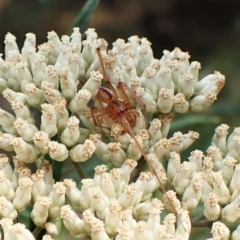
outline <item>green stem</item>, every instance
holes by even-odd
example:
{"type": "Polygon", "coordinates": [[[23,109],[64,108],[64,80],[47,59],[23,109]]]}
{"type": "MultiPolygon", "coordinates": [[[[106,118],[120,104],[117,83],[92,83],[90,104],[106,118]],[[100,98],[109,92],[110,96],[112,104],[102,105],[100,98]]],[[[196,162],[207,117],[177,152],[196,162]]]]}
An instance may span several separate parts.
{"type": "Polygon", "coordinates": [[[78,174],[81,179],[85,179],[86,177],[86,176],[84,172],[79,163],[72,161],[71,161],[75,168],[78,174]]]}

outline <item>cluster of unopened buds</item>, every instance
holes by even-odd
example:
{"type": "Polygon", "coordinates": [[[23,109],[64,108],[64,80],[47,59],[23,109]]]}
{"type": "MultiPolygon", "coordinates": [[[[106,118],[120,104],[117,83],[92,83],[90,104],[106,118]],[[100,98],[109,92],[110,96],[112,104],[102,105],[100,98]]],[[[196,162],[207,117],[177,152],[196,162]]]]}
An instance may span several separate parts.
{"type": "Polygon", "coordinates": [[[10,104],[12,111],[0,109],[0,148],[11,154],[11,159],[5,154],[0,155],[0,222],[5,240],[26,239],[34,239],[39,228],[47,230],[43,240],[57,239],[61,229],[60,218],[66,230],[77,239],[108,240],[112,239],[119,240],[189,239],[191,230],[200,220],[209,223],[213,223],[211,231],[214,239],[238,239],[240,227],[231,232],[228,227],[237,222],[240,217],[240,164],[240,148],[240,129],[236,128],[228,137],[228,126],[223,124],[217,128],[210,147],[205,155],[199,150],[193,151],[187,162],[180,159],[180,154],[198,138],[198,133],[191,131],[187,133],[176,132],[172,137],[168,137],[170,126],[174,113],[185,113],[189,111],[202,111],[213,103],[225,82],[225,77],[218,71],[199,80],[200,62],[189,62],[190,55],[176,48],[171,52],[165,50],[160,60],[154,58],[150,43],[146,38],[130,37],[126,43],[122,38],[115,41],[111,50],[107,50],[107,42],[98,37],[94,29],[88,29],[83,41],[78,28],[74,28],[71,36],[64,36],[60,39],[55,32],[48,32],[48,42],[36,47],[35,34],[28,33],[22,49],[19,50],[15,36],[9,33],[5,36],[5,57],[0,59],[0,93],[10,104]],[[81,186],[71,179],[55,182],[51,162],[70,160],[74,162],[84,162],[97,156],[105,162],[111,163],[112,169],[108,171],[105,164],[96,167],[94,177],[82,179],[81,186]],[[30,232],[19,220],[19,214],[24,211],[28,212],[31,206],[31,218],[37,230],[30,232]],[[202,219],[191,219],[189,214],[202,204],[202,219]],[[151,171],[139,171],[136,165],[145,159],[151,171]],[[28,163],[34,163],[38,170],[32,173],[28,163]]]}

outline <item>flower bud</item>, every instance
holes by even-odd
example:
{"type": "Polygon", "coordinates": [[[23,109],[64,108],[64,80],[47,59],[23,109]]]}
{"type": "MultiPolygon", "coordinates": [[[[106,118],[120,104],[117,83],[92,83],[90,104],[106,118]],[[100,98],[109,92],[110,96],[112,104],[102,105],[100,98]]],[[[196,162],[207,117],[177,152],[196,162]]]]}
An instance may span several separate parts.
{"type": "Polygon", "coordinates": [[[54,108],[54,106],[50,104],[43,104],[41,105],[42,109],[41,124],[42,125],[40,127],[41,131],[46,132],[49,136],[49,138],[53,137],[57,132],[57,119],[56,114],[54,108]]]}
{"type": "Polygon", "coordinates": [[[54,184],[53,187],[52,191],[50,192],[48,196],[51,200],[51,204],[49,207],[48,213],[50,218],[55,218],[59,216],[60,212],[60,208],[64,205],[65,201],[65,196],[66,188],[62,182],[58,182],[54,184]]]}
{"type": "Polygon", "coordinates": [[[79,144],[75,146],[75,147],[70,150],[69,155],[72,160],[72,161],[77,162],[83,162],[87,160],[91,157],[94,152],[96,148],[94,144],[91,140],[87,139],[88,140],[85,140],[84,144],[79,144]]]}
{"type": "Polygon", "coordinates": [[[14,126],[18,133],[24,140],[28,142],[32,142],[34,134],[38,131],[37,127],[35,125],[31,124],[25,120],[21,119],[22,118],[17,118],[14,123],[14,126]]]}
{"type": "Polygon", "coordinates": [[[76,144],[78,140],[80,135],[79,126],[79,119],[74,116],[72,117],[70,117],[67,122],[67,126],[63,132],[62,131],[61,138],[61,142],[64,144],[68,147],[72,146],[76,144]]]}
{"type": "Polygon", "coordinates": [[[85,227],[83,222],[71,208],[69,205],[64,205],[63,207],[62,205],[60,212],[60,216],[63,220],[63,223],[64,225],[71,235],[80,237],[82,237],[78,239],[87,239],[88,237],[85,227]]]}
{"type": "Polygon", "coordinates": [[[42,131],[38,131],[34,134],[33,139],[34,145],[35,145],[40,153],[45,154],[48,152],[48,148],[47,145],[49,141],[50,143],[50,140],[47,133],[42,131]]]}
{"type": "Polygon", "coordinates": [[[30,83],[26,85],[25,89],[25,93],[27,98],[27,102],[32,106],[39,109],[41,108],[41,103],[42,105],[45,101],[44,95],[43,94],[42,89],[37,88],[35,84],[34,83],[30,83]]]}
{"type": "Polygon", "coordinates": [[[14,206],[6,197],[2,196],[0,196],[0,214],[2,218],[7,218],[16,219],[18,216],[18,214],[14,207],[14,206]]]}
{"type": "Polygon", "coordinates": [[[50,205],[52,201],[50,197],[44,196],[39,196],[36,202],[34,203],[33,208],[31,213],[31,217],[35,225],[42,227],[46,223],[48,216],[48,210],[50,205]]]}
{"type": "Polygon", "coordinates": [[[69,68],[65,67],[62,67],[60,70],[61,79],[60,77],[61,92],[64,98],[68,101],[72,100],[76,94],[77,92],[77,86],[74,80],[70,75],[70,71],[69,68]]]}
{"type": "Polygon", "coordinates": [[[230,235],[230,231],[225,224],[219,221],[215,222],[214,222],[212,226],[211,232],[214,238],[220,237],[222,239],[229,239],[230,235]]]}
{"type": "Polygon", "coordinates": [[[14,149],[12,145],[10,144],[12,140],[15,137],[12,134],[0,132],[0,148],[6,151],[14,151],[14,149]]]}
{"type": "Polygon", "coordinates": [[[205,203],[204,204],[204,211],[203,213],[206,218],[210,221],[216,221],[219,217],[221,212],[221,208],[219,204],[218,205],[218,200],[219,200],[216,195],[217,194],[211,193],[210,193],[205,203]]]}
{"type": "Polygon", "coordinates": [[[16,190],[15,195],[13,200],[13,204],[16,210],[19,212],[23,211],[30,203],[31,199],[32,189],[33,182],[32,181],[29,177],[23,177],[18,180],[18,187],[16,190]]]}
{"type": "Polygon", "coordinates": [[[52,141],[47,143],[47,146],[49,150],[49,154],[51,158],[57,161],[60,161],[61,162],[67,159],[69,153],[65,145],[57,142],[56,141],[52,141]]]}
{"type": "Polygon", "coordinates": [[[26,142],[20,137],[14,137],[13,139],[12,137],[11,143],[13,146],[15,153],[16,151],[17,156],[20,160],[24,162],[29,163],[35,162],[38,156],[38,152],[36,148],[33,145],[29,144],[26,142]]]}
{"type": "Polygon", "coordinates": [[[4,131],[5,131],[10,134],[17,134],[17,132],[15,128],[14,129],[13,124],[16,118],[11,114],[4,110],[0,108],[0,124],[4,131]]]}

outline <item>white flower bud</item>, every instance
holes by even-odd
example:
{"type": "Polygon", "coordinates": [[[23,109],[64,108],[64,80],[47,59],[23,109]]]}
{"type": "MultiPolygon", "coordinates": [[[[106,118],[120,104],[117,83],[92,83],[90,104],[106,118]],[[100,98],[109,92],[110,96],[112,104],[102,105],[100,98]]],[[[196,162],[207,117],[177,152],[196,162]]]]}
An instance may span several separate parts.
{"type": "Polygon", "coordinates": [[[67,159],[68,155],[69,154],[67,149],[65,145],[57,142],[56,141],[52,141],[47,143],[47,146],[49,150],[49,154],[51,158],[57,161],[60,161],[61,162],[67,159]]]}
{"type": "Polygon", "coordinates": [[[211,193],[210,193],[205,203],[204,204],[204,211],[203,213],[206,218],[210,221],[215,221],[220,218],[219,217],[221,213],[221,208],[219,204],[218,205],[218,200],[219,200],[216,195],[217,194],[211,193]]]}
{"type": "Polygon", "coordinates": [[[163,197],[163,202],[166,210],[173,212],[178,212],[178,211],[181,207],[181,203],[177,197],[176,194],[176,192],[172,190],[170,190],[166,192],[163,197]]]}
{"type": "Polygon", "coordinates": [[[60,88],[59,87],[59,74],[57,68],[52,65],[48,65],[46,71],[45,81],[46,81],[53,84],[53,88],[56,89],[60,88]]]}
{"type": "Polygon", "coordinates": [[[13,176],[13,169],[9,161],[9,157],[8,159],[7,155],[3,154],[0,154],[0,169],[5,172],[6,176],[8,180],[11,180],[13,176]]]}
{"type": "Polygon", "coordinates": [[[87,81],[82,88],[82,90],[88,90],[91,94],[91,98],[94,98],[97,94],[101,85],[102,79],[103,79],[103,75],[98,71],[93,71],[90,73],[90,77],[87,81]]]}
{"type": "Polygon", "coordinates": [[[175,235],[176,237],[178,234],[184,237],[181,238],[185,239],[189,239],[189,237],[191,229],[191,223],[188,211],[183,208],[182,208],[178,210],[178,214],[177,225],[175,235]]]}
{"type": "Polygon", "coordinates": [[[202,151],[198,150],[195,150],[190,153],[189,162],[194,163],[195,163],[196,167],[196,172],[200,172],[202,168],[202,164],[203,158],[202,160],[203,156],[204,156],[202,151]]]}
{"type": "Polygon", "coordinates": [[[45,80],[46,81],[42,81],[41,86],[41,88],[43,92],[43,94],[46,100],[49,104],[53,104],[58,98],[62,98],[63,97],[61,92],[57,89],[54,88],[54,84],[45,80]]]}
{"type": "Polygon", "coordinates": [[[239,163],[240,159],[240,153],[239,148],[240,140],[240,136],[233,136],[230,141],[229,139],[227,142],[227,156],[229,156],[233,157],[237,160],[238,160],[239,163]]]}
{"type": "Polygon", "coordinates": [[[50,104],[43,104],[41,105],[42,109],[41,124],[40,129],[42,130],[40,131],[46,132],[49,136],[49,138],[53,137],[57,132],[57,120],[56,113],[54,109],[54,106],[50,104]]]}
{"type": "Polygon", "coordinates": [[[67,126],[67,122],[69,118],[69,113],[66,107],[66,99],[62,98],[58,98],[54,103],[53,105],[54,107],[57,119],[57,124],[58,134],[61,134],[66,127],[67,126]]]}
{"type": "Polygon", "coordinates": [[[83,162],[87,160],[91,157],[94,152],[96,148],[94,144],[91,140],[87,139],[86,139],[84,143],[85,144],[79,144],[70,150],[69,155],[72,160],[72,161],[77,162],[83,162]]]}
{"type": "Polygon", "coordinates": [[[230,157],[226,157],[223,161],[223,163],[221,169],[220,168],[219,172],[222,173],[223,178],[224,182],[228,185],[230,181],[231,180],[233,175],[233,171],[234,167],[237,162],[237,160],[232,157],[228,156],[230,157]]]}
{"type": "Polygon", "coordinates": [[[221,153],[224,154],[226,153],[227,146],[226,145],[227,137],[229,126],[225,124],[222,124],[215,129],[215,133],[212,139],[212,145],[215,146],[220,149],[221,153]]]}
{"type": "Polygon", "coordinates": [[[46,222],[48,217],[48,210],[52,201],[50,197],[43,196],[39,196],[36,202],[34,203],[33,208],[31,213],[31,217],[35,225],[42,227],[46,222]]]}
{"type": "Polygon", "coordinates": [[[46,196],[46,185],[43,178],[44,178],[44,171],[39,169],[38,169],[35,174],[32,174],[33,185],[32,188],[32,195],[34,203],[36,201],[38,196],[46,196]]]}
{"type": "Polygon", "coordinates": [[[10,134],[17,134],[17,132],[15,128],[14,129],[13,124],[16,118],[11,114],[4,110],[0,108],[0,124],[4,131],[5,131],[10,134]]]}
{"type": "Polygon", "coordinates": [[[72,79],[70,75],[70,71],[69,68],[65,67],[63,67],[60,69],[60,73],[61,77],[60,80],[61,92],[64,98],[68,101],[72,100],[76,94],[77,92],[77,86],[74,80],[75,79],[72,79]]]}
{"type": "Polygon", "coordinates": [[[229,223],[233,223],[239,219],[240,215],[239,205],[240,203],[240,198],[239,196],[236,198],[230,203],[223,208],[221,212],[221,219],[229,223]]]}
{"type": "Polygon", "coordinates": [[[172,183],[174,187],[176,192],[181,195],[183,194],[185,190],[189,185],[191,176],[192,176],[191,165],[190,163],[185,161],[185,162],[182,163],[177,171],[172,183]]]}
{"type": "Polygon", "coordinates": [[[93,209],[92,204],[92,189],[94,185],[93,180],[91,179],[84,179],[80,182],[82,182],[81,195],[79,200],[80,202],[80,204],[83,210],[89,209],[89,208],[93,209]]]}
{"type": "Polygon", "coordinates": [[[10,51],[16,50],[19,51],[18,46],[16,42],[16,37],[12,34],[9,32],[5,35],[4,45],[5,43],[5,54],[6,58],[8,58],[10,51]]]}
{"type": "Polygon", "coordinates": [[[129,184],[131,185],[126,185],[122,193],[121,192],[118,199],[120,206],[121,204],[122,209],[126,209],[132,207],[135,203],[136,198],[139,197],[136,195],[141,194],[142,196],[142,193],[136,191],[136,185],[133,183],[129,184]]]}
{"type": "Polygon", "coordinates": [[[219,199],[219,204],[222,205],[226,205],[230,200],[230,192],[228,188],[223,180],[222,174],[218,172],[212,172],[211,176],[212,180],[213,191],[219,199]]]}
{"type": "Polygon", "coordinates": [[[50,140],[47,133],[42,131],[38,131],[34,134],[33,139],[34,145],[35,145],[40,153],[45,154],[49,151],[48,150],[47,144],[50,140]]]}
{"type": "Polygon", "coordinates": [[[131,135],[129,133],[125,132],[125,131],[122,125],[118,123],[114,123],[111,128],[111,131],[110,135],[114,137],[115,141],[120,143],[121,144],[121,148],[123,149],[127,149],[130,143],[131,139],[131,135]]]}
{"type": "Polygon", "coordinates": [[[167,178],[169,183],[172,184],[172,182],[175,176],[177,171],[179,168],[181,164],[180,154],[179,156],[179,154],[175,152],[171,152],[170,155],[170,157],[168,161],[167,168],[167,178]]]}
{"type": "Polygon", "coordinates": [[[90,67],[89,66],[93,63],[95,56],[95,54],[93,50],[93,44],[92,42],[88,40],[84,40],[83,42],[82,40],[83,47],[82,52],[82,56],[86,64],[86,69],[90,67]]]}
{"type": "Polygon", "coordinates": [[[217,221],[218,222],[214,222],[212,226],[211,232],[214,238],[220,237],[218,238],[225,240],[229,239],[230,235],[230,231],[224,223],[217,221]]]}
{"type": "Polygon", "coordinates": [[[15,195],[13,200],[13,204],[16,210],[20,212],[24,210],[30,203],[31,199],[32,189],[33,182],[32,181],[29,177],[23,177],[18,180],[18,187],[16,190],[15,195]]]}
{"type": "MultiPolygon", "coordinates": [[[[99,183],[95,183],[95,185],[98,185],[106,196],[110,199],[115,198],[116,198],[116,194],[115,192],[114,185],[113,185],[110,173],[102,173],[100,176],[99,183]]],[[[94,178],[95,180],[95,177],[94,178]]]]}
{"type": "Polygon", "coordinates": [[[2,196],[0,196],[0,214],[2,218],[9,218],[16,219],[18,216],[18,214],[14,207],[14,206],[6,197],[2,196]]]}
{"type": "Polygon", "coordinates": [[[159,91],[159,97],[157,103],[159,109],[161,113],[169,113],[171,111],[173,104],[172,100],[173,102],[174,90],[171,88],[161,88],[159,91]]]}
{"type": "Polygon", "coordinates": [[[112,142],[107,145],[108,149],[108,152],[105,157],[103,154],[103,159],[106,159],[108,161],[112,161],[113,165],[117,167],[120,167],[126,159],[126,154],[121,147],[121,144],[118,142],[112,142]]]}
{"type": "Polygon", "coordinates": [[[33,80],[37,88],[40,88],[42,81],[45,79],[47,67],[45,60],[45,57],[43,55],[39,55],[34,61],[31,65],[33,77],[33,80]]]}
{"type": "Polygon", "coordinates": [[[195,140],[199,138],[199,133],[193,131],[189,131],[189,132],[183,135],[183,138],[181,151],[187,150],[186,149],[190,146],[191,146],[194,141],[195,143],[195,140]]]}
{"type": "Polygon", "coordinates": [[[71,43],[77,44],[81,50],[82,43],[81,40],[81,35],[79,27],[75,27],[74,26],[73,31],[71,35],[71,43]]]}
{"type": "Polygon", "coordinates": [[[177,113],[182,113],[182,114],[187,112],[188,111],[190,106],[189,107],[189,103],[186,99],[184,94],[183,93],[179,93],[175,95],[174,94],[173,101],[173,105],[174,111],[179,112],[177,113]]]}
{"type": "Polygon", "coordinates": [[[20,223],[15,223],[17,224],[14,224],[10,230],[11,231],[7,231],[5,236],[6,236],[5,240],[10,240],[10,239],[12,240],[14,239],[19,240],[23,239],[30,240],[35,240],[35,239],[32,233],[27,229],[26,229],[25,225],[20,223]],[[9,239],[8,238],[9,236],[9,239]]]}
{"type": "Polygon", "coordinates": [[[0,132],[0,148],[6,151],[14,151],[14,149],[12,145],[10,144],[12,140],[15,137],[12,134],[0,132]]]}
{"type": "Polygon", "coordinates": [[[147,229],[147,225],[146,222],[142,221],[139,221],[137,224],[136,229],[135,227],[134,235],[133,239],[144,240],[146,239],[153,240],[153,235],[152,231],[151,231],[147,229]]]}
{"type": "Polygon", "coordinates": [[[24,35],[26,36],[22,49],[21,48],[21,52],[23,56],[27,54],[26,53],[27,49],[31,47],[35,48],[36,46],[36,35],[33,33],[28,33],[24,35]]]}
{"type": "Polygon", "coordinates": [[[191,181],[189,185],[184,192],[182,198],[182,207],[189,211],[190,212],[194,210],[197,206],[201,198],[202,192],[202,188],[204,180],[203,179],[203,175],[200,171],[199,173],[195,172],[192,177],[191,181]]]}
{"type": "Polygon", "coordinates": [[[37,86],[33,83],[30,83],[26,85],[25,89],[25,93],[27,98],[27,102],[32,106],[39,109],[41,108],[41,103],[42,105],[45,101],[45,99],[42,90],[36,87],[37,86]]]}
{"type": "Polygon", "coordinates": [[[11,201],[13,198],[15,194],[13,187],[10,180],[8,178],[7,180],[6,172],[2,170],[0,170],[0,196],[4,196],[5,197],[9,200],[11,201]]]}
{"type": "Polygon", "coordinates": [[[217,94],[218,94],[220,90],[221,90],[225,83],[225,76],[220,73],[221,72],[215,71],[214,74],[211,74],[205,77],[196,84],[196,91],[194,91],[198,94],[202,94],[205,92],[214,92],[217,94]]]}
{"type": "Polygon", "coordinates": [[[47,160],[43,160],[41,165],[41,169],[44,170],[44,181],[46,185],[46,193],[49,194],[52,189],[52,187],[55,183],[55,180],[53,178],[52,166],[47,160]]]}
{"type": "Polygon", "coordinates": [[[215,92],[207,92],[201,95],[198,95],[193,98],[190,103],[191,109],[192,111],[196,111],[197,112],[202,111],[211,105],[217,98],[217,96],[215,92]]]}
{"type": "Polygon", "coordinates": [[[155,100],[154,100],[152,95],[151,95],[147,92],[146,92],[143,90],[145,89],[140,87],[135,90],[136,94],[137,97],[144,103],[146,107],[146,111],[150,113],[154,113],[157,112],[157,104],[155,100]]]}
{"type": "Polygon", "coordinates": [[[171,147],[170,151],[173,152],[173,151],[178,152],[180,152],[182,148],[183,136],[183,134],[182,133],[178,131],[179,132],[176,132],[174,133],[172,138],[168,139],[171,141],[171,147]]]}
{"type": "Polygon", "coordinates": [[[162,135],[161,128],[162,124],[160,120],[156,118],[155,118],[150,122],[150,126],[148,131],[150,135],[149,146],[153,146],[156,142],[163,138],[162,135]]]}
{"type": "Polygon", "coordinates": [[[161,139],[155,144],[155,145],[150,148],[149,152],[154,153],[158,156],[156,157],[162,158],[167,155],[169,154],[172,144],[171,141],[165,138],[161,139]]]}
{"type": "Polygon", "coordinates": [[[24,140],[28,142],[32,142],[33,141],[33,137],[34,135],[38,130],[36,126],[20,118],[17,118],[14,123],[14,127],[15,127],[18,133],[24,140]]]}
{"type": "Polygon", "coordinates": [[[81,194],[80,190],[77,188],[76,183],[77,182],[75,182],[71,179],[64,179],[64,184],[66,187],[66,194],[68,198],[73,205],[77,210],[81,210],[80,200],[81,194]]]}
{"type": "Polygon", "coordinates": [[[163,221],[163,225],[165,226],[166,232],[167,233],[171,235],[174,235],[175,233],[175,227],[176,217],[175,215],[170,213],[171,214],[166,215],[163,221]]]}
{"type": "Polygon", "coordinates": [[[11,143],[13,146],[15,153],[16,151],[17,156],[20,160],[24,162],[29,163],[35,162],[38,156],[38,152],[36,148],[33,145],[29,144],[26,142],[20,137],[14,137],[13,139],[12,137],[11,143]]]}
{"type": "Polygon", "coordinates": [[[79,126],[79,119],[74,116],[72,117],[70,117],[67,122],[67,126],[63,132],[62,131],[61,138],[61,142],[67,146],[68,147],[72,146],[76,144],[78,140],[80,135],[79,126]]]}
{"type": "Polygon", "coordinates": [[[218,171],[220,168],[221,170],[223,158],[221,154],[220,149],[215,146],[211,146],[207,149],[208,157],[210,157],[211,158],[214,164],[214,171],[218,171]]]}
{"type": "Polygon", "coordinates": [[[154,207],[149,210],[149,216],[147,220],[147,229],[149,229],[153,234],[156,230],[156,226],[159,226],[161,221],[160,212],[161,214],[162,210],[154,207]]]}
{"type": "Polygon", "coordinates": [[[53,235],[57,235],[58,234],[58,230],[57,225],[51,222],[46,222],[44,225],[44,227],[49,234],[53,235]]]}
{"type": "Polygon", "coordinates": [[[106,232],[104,224],[102,221],[96,218],[91,224],[90,222],[92,228],[91,229],[91,239],[95,240],[99,239],[104,240],[110,240],[110,239],[106,232]]]}
{"type": "Polygon", "coordinates": [[[178,90],[177,88],[178,93],[182,93],[184,94],[186,99],[190,99],[194,93],[194,86],[196,82],[196,80],[192,74],[190,73],[185,73],[179,78],[178,85],[178,90]]]}
{"type": "Polygon", "coordinates": [[[88,237],[85,227],[83,222],[71,208],[69,205],[65,205],[61,207],[60,213],[60,217],[63,219],[63,223],[64,225],[71,235],[76,236],[80,236],[82,237],[78,239],[87,239],[88,237]]]}
{"type": "Polygon", "coordinates": [[[164,88],[168,88],[167,89],[172,87],[173,86],[173,82],[171,81],[172,77],[171,78],[172,72],[172,71],[170,67],[166,66],[162,66],[159,70],[157,74],[157,76],[159,77],[155,78],[155,84],[157,85],[158,89],[164,88]]]}
{"type": "Polygon", "coordinates": [[[109,208],[106,209],[105,225],[106,231],[110,236],[112,235],[116,235],[117,233],[117,229],[119,225],[121,222],[120,214],[121,212],[121,207],[116,199],[110,199],[110,203],[109,208]]]}
{"type": "Polygon", "coordinates": [[[80,90],[79,90],[75,96],[71,101],[69,105],[69,109],[74,113],[76,113],[84,109],[87,105],[91,97],[91,93],[87,90],[82,89],[80,90]]]}
{"type": "Polygon", "coordinates": [[[92,197],[92,202],[91,204],[94,209],[95,209],[97,216],[101,219],[105,219],[106,215],[106,211],[109,206],[110,202],[109,198],[104,194],[99,186],[95,187],[93,187],[91,191],[92,197]]]}
{"type": "Polygon", "coordinates": [[[135,231],[133,230],[136,228],[137,222],[133,217],[133,214],[131,209],[125,209],[127,210],[123,210],[121,213],[121,217],[123,226],[125,226],[128,230],[132,231],[131,230],[135,231]]]}
{"type": "Polygon", "coordinates": [[[48,211],[49,213],[49,217],[51,218],[55,218],[59,216],[60,212],[60,208],[64,205],[65,201],[65,196],[66,188],[62,182],[58,182],[54,184],[53,187],[52,191],[50,192],[48,196],[51,200],[51,204],[48,211]]]}
{"type": "Polygon", "coordinates": [[[18,78],[21,84],[21,91],[25,93],[26,85],[33,82],[33,80],[30,72],[27,67],[27,63],[25,62],[20,62],[16,64],[17,74],[18,72],[18,78]]]}

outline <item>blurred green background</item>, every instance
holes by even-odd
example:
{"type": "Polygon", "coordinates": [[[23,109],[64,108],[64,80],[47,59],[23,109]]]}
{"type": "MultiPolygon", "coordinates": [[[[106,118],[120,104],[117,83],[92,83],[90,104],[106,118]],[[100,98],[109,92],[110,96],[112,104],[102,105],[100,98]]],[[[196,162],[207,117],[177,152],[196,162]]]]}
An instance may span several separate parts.
{"type": "MultiPolygon", "coordinates": [[[[88,26],[96,29],[99,36],[105,38],[110,44],[117,38],[127,38],[132,35],[137,35],[148,38],[152,43],[155,57],[160,58],[164,49],[172,50],[176,45],[184,51],[188,51],[191,56],[191,61],[200,61],[202,66],[200,76],[204,76],[217,70],[226,76],[226,84],[213,106],[204,113],[192,113],[178,117],[175,121],[171,130],[173,132],[179,130],[185,132],[192,130],[200,132],[200,139],[183,155],[183,159],[187,159],[189,152],[196,148],[205,150],[211,142],[211,137],[214,133],[215,127],[221,123],[228,123],[232,128],[240,126],[240,113],[239,109],[240,101],[240,19],[240,1],[226,0],[158,0],[102,0],[92,15],[88,26]]],[[[21,48],[27,32],[34,32],[37,37],[37,44],[45,43],[48,31],[54,30],[60,35],[69,34],[75,20],[86,1],[80,0],[0,0],[0,53],[4,53],[4,37],[7,32],[14,33],[21,48]]],[[[72,171],[67,171],[66,175],[70,176],[72,171]]],[[[202,234],[198,239],[206,239],[202,234]]],[[[91,164],[87,167],[92,169],[91,164]]]]}

